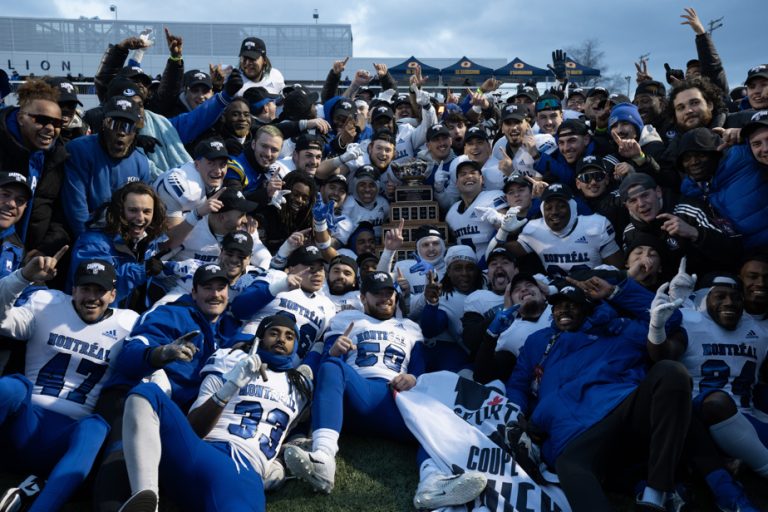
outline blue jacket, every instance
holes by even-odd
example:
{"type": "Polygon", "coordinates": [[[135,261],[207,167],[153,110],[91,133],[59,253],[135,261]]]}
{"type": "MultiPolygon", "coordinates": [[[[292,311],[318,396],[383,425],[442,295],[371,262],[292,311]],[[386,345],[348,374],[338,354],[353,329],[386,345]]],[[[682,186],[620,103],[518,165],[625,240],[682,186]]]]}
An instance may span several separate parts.
{"type": "Polygon", "coordinates": [[[92,219],[95,212],[105,204],[111,202],[112,193],[131,181],[151,182],[148,159],[140,150],[134,149],[124,159],[115,159],[109,156],[100,143],[100,134],[76,138],[65,146],[70,156],[65,165],[65,178],[62,191],[64,213],[75,237],[85,231],[87,222],[92,219]]]}
{"type": "MultiPolygon", "coordinates": [[[[534,165],[534,169],[543,175],[543,179],[549,183],[563,183],[575,190],[575,178],[576,176],[575,167],[567,163],[558,149],[550,154],[542,154],[540,158],[534,165]]],[[[595,141],[590,141],[582,156],[591,155],[595,153],[595,141]]]]}
{"type": "Polygon", "coordinates": [[[185,411],[197,396],[202,379],[199,373],[207,360],[217,349],[231,346],[235,343],[252,339],[252,335],[242,335],[241,330],[241,323],[227,312],[214,323],[210,322],[197,307],[191,296],[185,295],[175,302],[161,306],[142,315],[128,338],[126,338],[114,364],[114,374],[106,384],[105,388],[117,385],[134,385],[157,369],[150,364],[150,354],[153,349],[170,343],[189,332],[197,330],[202,333],[193,340],[198,349],[191,362],[174,361],[162,367],[172,385],[172,399],[185,411]]]}
{"type": "MultiPolygon", "coordinates": [[[[546,348],[553,336],[560,332],[554,325],[536,332],[527,338],[507,385],[507,398],[521,407],[535,425],[549,435],[542,445],[542,454],[545,462],[553,468],[557,458],[569,441],[597,423],[635,390],[646,374],[648,359],[646,346],[648,327],[648,310],[653,294],[629,278],[612,302],[634,314],[636,319],[620,318],[614,309],[606,303],[598,304],[578,332],[562,332],[553,345],[547,357],[543,356],[546,348]],[[542,365],[543,373],[536,398],[530,393],[537,365],[542,365]]],[[[681,315],[677,311],[667,324],[667,332],[680,325],[681,315]]]]}
{"type": "Polygon", "coordinates": [[[24,252],[24,248],[21,240],[16,233],[15,226],[11,226],[0,233],[0,279],[6,277],[16,270],[21,267],[24,252]]]}
{"type": "Polygon", "coordinates": [[[688,177],[684,178],[681,188],[682,194],[689,197],[699,198],[709,202],[716,211],[730,221],[737,232],[743,235],[745,249],[768,246],[768,179],[753,156],[750,148],[745,144],[731,147],[723,156],[713,178],[708,185],[698,184],[688,177]]]}
{"type": "Polygon", "coordinates": [[[75,272],[79,263],[85,260],[96,258],[104,260],[112,264],[116,268],[117,281],[116,286],[117,294],[114,307],[129,308],[131,295],[135,289],[147,283],[147,277],[144,262],[158,253],[160,244],[168,238],[163,236],[151,241],[147,246],[141,258],[137,258],[128,247],[120,234],[111,235],[99,230],[89,230],[80,235],[73,246],[70,270],[66,285],[67,293],[71,293],[75,272]]]}

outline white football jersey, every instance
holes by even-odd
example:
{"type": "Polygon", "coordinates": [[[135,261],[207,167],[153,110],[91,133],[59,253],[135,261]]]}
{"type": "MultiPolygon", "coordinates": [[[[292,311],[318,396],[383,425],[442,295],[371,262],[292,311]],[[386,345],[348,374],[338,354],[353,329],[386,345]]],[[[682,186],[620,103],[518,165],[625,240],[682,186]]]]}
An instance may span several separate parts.
{"type": "Polygon", "coordinates": [[[159,175],[153,185],[159,196],[166,205],[166,217],[182,218],[184,214],[205,203],[206,199],[206,188],[202,178],[196,168],[194,162],[188,162],[180,167],[169,170],[159,175]]]}
{"type": "Polygon", "coordinates": [[[326,338],[343,333],[353,321],[354,325],[348,337],[354,342],[354,348],[341,357],[361,375],[366,378],[382,378],[389,381],[400,373],[407,373],[411,353],[416,343],[424,341],[420,327],[414,322],[408,319],[394,318],[387,320],[379,320],[360,312],[350,310],[339,313],[331,321],[326,338]]]}
{"type": "Polygon", "coordinates": [[[469,294],[464,303],[464,313],[479,313],[484,319],[489,320],[493,318],[498,310],[503,309],[504,295],[497,294],[490,290],[484,289],[477,290],[469,294]]]}
{"type": "MultiPolygon", "coordinates": [[[[397,279],[399,269],[403,276],[408,282],[411,288],[411,294],[419,294],[423,293],[426,283],[427,276],[426,273],[416,272],[411,272],[409,269],[418,263],[415,259],[410,259],[406,260],[401,260],[395,263],[394,268],[392,273],[393,279],[397,279]]],[[[440,280],[444,277],[446,267],[443,261],[442,263],[435,267],[434,270],[436,271],[438,280],[440,280]]]]}
{"type": "Polygon", "coordinates": [[[221,251],[220,244],[224,237],[214,235],[210,228],[207,215],[197,223],[184,240],[178,252],[171,258],[175,261],[182,261],[192,259],[198,260],[204,263],[209,263],[217,261],[221,251]]]}
{"type": "Polygon", "coordinates": [[[517,315],[511,326],[501,333],[497,341],[496,347],[496,351],[500,351],[504,350],[513,353],[515,356],[519,356],[520,351],[528,337],[535,332],[550,326],[552,321],[552,317],[551,306],[547,304],[546,308],[536,321],[532,321],[523,319],[517,315]]]}
{"type": "Polygon", "coordinates": [[[357,224],[365,221],[369,222],[374,226],[374,230],[377,241],[380,241],[382,237],[382,225],[389,219],[390,206],[388,201],[382,195],[377,196],[373,206],[369,208],[362,205],[356,200],[352,194],[349,194],[343,205],[342,214],[357,224]]]}
{"type": "Polygon", "coordinates": [[[619,251],[615,238],[614,228],[606,217],[598,214],[592,215],[579,215],[570,233],[562,237],[556,235],[551,231],[542,218],[531,220],[524,227],[517,241],[528,252],[535,252],[540,259],[547,273],[552,276],[563,276],[574,270],[581,270],[592,269],[602,264],[603,259],[619,251]]]}
{"type": "Polygon", "coordinates": [[[758,378],[758,373],[768,350],[768,334],[760,325],[747,315],[743,315],[735,330],[731,331],[724,329],[711,319],[707,313],[682,307],[683,324],[688,336],[688,346],[680,360],[687,368],[694,381],[693,396],[709,390],[717,389],[729,394],[741,409],[752,409],[752,389],[758,378]]]}
{"type": "Polygon", "coordinates": [[[365,310],[361,300],[359,290],[352,290],[340,295],[334,295],[327,291],[327,285],[325,291],[327,296],[336,307],[336,312],[340,312],[348,310],[354,310],[362,312],[365,310]]]}
{"type": "Polygon", "coordinates": [[[72,297],[56,290],[40,290],[33,293],[25,305],[8,310],[0,328],[2,334],[18,339],[28,340],[26,347],[25,375],[33,384],[31,403],[76,419],[92,414],[104,382],[108,380],[112,372],[111,361],[115,360],[125,338],[131,331],[139,315],[135,311],[124,309],[113,309],[110,316],[97,323],[87,324],[77,314],[72,303],[72,297]]]}
{"type": "MultiPolygon", "coordinates": [[[[250,462],[252,466],[260,475],[264,475],[269,463],[274,460],[291,428],[309,403],[288,379],[286,373],[267,370],[267,382],[258,377],[247,384],[226,405],[212,430],[205,436],[205,440],[216,442],[228,442],[239,454],[250,462]]],[[[191,409],[198,407],[207,401],[223,384],[222,375],[231,369],[248,354],[239,350],[219,349],[210,357],[201,371],[205,376],[198,396],[191,409]]]]}
{"type": "Polygon", "coordinates": [[[467,299],[467,295],[454,290],[453,292],[441,294],[439,298],[438,308],[446,313],[448,320],[448,326],[447,330],[437,335],[435,339],[463,344],[463,340],[462,336],[463,330],[463,326],[461,320],[464,313],[464,304],[467,299]]]}
{"type": "Polygon", "coordinates": [[[452,205],[446,216],[446,221],[457,243],[472,247],[475,251],[477,260],[479,261],[484,257],[489,241],[495,236],[497,229],[493,225],[481,219],[482,213],[477,211],[477,207],[488,207],[498,210],[508,208],[504,194],[499,190],[492,191],[482,191],[465,210],[463,206],[463,201],[460,200],[452,205]]]}
{"type": "MultiPolygon", "coordinates": [[[[183,295],[190,294],[192,290],[193,278],[195,271],[205,263],[192,259],[179,262],[175,265],[174,273],[178,278],[174,287],[160,299],[154,303],[154,307],[172,302],[179,299],[183,295]]],[[[257,279],[267,274],[262,268],[254,267],[249,265],[245,274],[241,275],[235,283],[229,286],[228,297],[230,304],[234,298],[257,279]]]]}
{"type": "MultiPolygon", "coordinates": [[[[281,311],[286,311],[291,313],[295,316],[297,325],[299,329],[299,345],[296,352],[297,356],[296,364],[303,358],[315,342],[320,341],[329,324],[331,319],[336,313],[336,305],[322,292],[308,294],[299,288],[292,290],[278,293],[276,297],[259,311],[248,322],[243,331],[250,333],[255,333],[258,326],[262,319],[281,311]]],[[[271,278],[258,278],[271,283],[271,278]]]]}

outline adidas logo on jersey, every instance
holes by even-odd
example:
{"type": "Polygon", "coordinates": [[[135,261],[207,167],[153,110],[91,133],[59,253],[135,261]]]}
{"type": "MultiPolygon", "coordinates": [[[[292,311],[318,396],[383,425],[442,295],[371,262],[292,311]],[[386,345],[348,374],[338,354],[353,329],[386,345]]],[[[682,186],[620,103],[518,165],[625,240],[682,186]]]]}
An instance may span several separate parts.
{"type": "Polygon", "coordinates": [[[102,336],[104,336],[114,340],[117,340],[117,333],[115,329],[114,329],[102,332],[102,336]]]}
{"type": "Polygon", "coordinates": [[[574,243],[587,244],[588,244],[588,242],[586,238],[586,236],[581,236],[580,238],[576,239],[574,243]]]}
{"type": "Polygon", "coordinates": [[[755,331],[750,329],[746,334],[745,337],[747,339],[758,339],[759,337],[755,332],[755,331]]]}

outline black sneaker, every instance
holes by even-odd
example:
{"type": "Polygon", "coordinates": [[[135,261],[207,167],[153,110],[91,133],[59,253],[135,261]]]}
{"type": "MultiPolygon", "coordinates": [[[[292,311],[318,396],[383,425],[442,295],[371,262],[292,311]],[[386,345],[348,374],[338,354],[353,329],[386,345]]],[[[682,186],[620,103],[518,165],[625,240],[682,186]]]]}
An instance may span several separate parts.
{"type": "Polygon", "coordinates": [[[157,510],[158,502],[158,496],[153,490],[142,490],[132,495],[122,506],[117,512],[154,512],[157,510]]]}
{"type": "Polygon", "coordinates": [[[0,512],[20,512],[28,509],[39,494],[44,486],[45,482],[41,479],[34,475],[30,475],[17,487],[8,489],[0,498],[0,512]]]}

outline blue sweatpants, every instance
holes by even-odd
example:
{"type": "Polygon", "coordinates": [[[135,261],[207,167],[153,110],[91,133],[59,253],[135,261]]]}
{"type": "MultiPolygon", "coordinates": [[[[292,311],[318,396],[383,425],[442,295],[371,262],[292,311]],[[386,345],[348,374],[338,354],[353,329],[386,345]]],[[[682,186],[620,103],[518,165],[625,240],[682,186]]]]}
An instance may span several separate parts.
{"type": "Polygon", "coordinates": [[[93,415],[77,420],[32,404],[31,399],[33,385],[23,374],[0,378],[0,445],[2,449],[2,465],[11,470],[33,473],[43,477],[47,475],[47,483],[29,510],[33,512],[47,512],[60,509],[69,499],[88,474],[109,431],[109,426],[99,415],[93,415]]]}
{"type": "Polygon", "coordinates": [[[345,428],[355,432],[370,434],[402,441],[416,440],[406,426],[395,403],[393,393],[384,379],[367,379],[359,375],[356,370],[338,357],[329,357],[320,364],[312,407],[312,429],[328,428],[340,432],[343,424],[345,428]],[[344,417],[345,411],[347,415],[346,422],[344,417]]]}
{"type": "Polygon", "coordinates": [[[228,443],[213,443],[202,440],[193,430],[186,417],[177,405],[154,383],[143,383],[129,391],[146,399],[157,413],[160,421],[162,452],[159,473],[162,486],[182,509],[191,511],[260,512],[265,510],[265,499],[262,478],[244,458],[239,468],[231,457],[228,443]]]}

